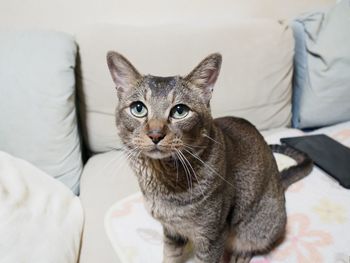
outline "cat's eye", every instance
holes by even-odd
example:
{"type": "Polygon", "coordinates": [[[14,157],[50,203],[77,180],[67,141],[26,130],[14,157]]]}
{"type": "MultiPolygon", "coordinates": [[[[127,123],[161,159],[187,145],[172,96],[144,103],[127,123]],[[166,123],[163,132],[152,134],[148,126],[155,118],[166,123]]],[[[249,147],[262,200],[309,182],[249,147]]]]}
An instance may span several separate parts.
{"type": "Polygon", "coordinates": [[[186,117],[189,113],[190,110],[189,107],[183,104],[178,104],[171,109],[170,116],[175,119],[182,119],[186,117]]]}
{"type": "Polygon", "coordinates": [[[131,114],[138,118],[142,118],[146,116],[148,112],[147,108],[146,107],[142,102],[138,101],[134,102],[130,105],[130,110],[131,114]]]}

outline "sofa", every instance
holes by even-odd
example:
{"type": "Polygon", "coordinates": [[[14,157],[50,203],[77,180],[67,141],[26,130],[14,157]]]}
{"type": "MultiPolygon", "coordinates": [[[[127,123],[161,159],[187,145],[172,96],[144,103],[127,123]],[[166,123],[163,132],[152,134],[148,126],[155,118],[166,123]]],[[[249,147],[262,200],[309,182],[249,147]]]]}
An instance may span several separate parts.
{"type": "MultiPolygon", "coordinates": [[[[58,51],[57,61],[62,59],[55,72],[47,71],[48,79],[43,89],[36,90],[40,96],[34,99],[39,111],[51,105],[63,106],[59,100],[63,96],[64,110],[54,114],[58,117],[54,129],[47,128],[51,116],[44,115],[38,120],[49,136],[36,137],[36,145],[44,141],[41,155],[27,147],[18,154],[12,141],[21,126],[18,120],[6,128],[0,128],[0,132],[6,133],[6,140],[0,141],[0,149],[33,163],[46,173],[63,182],[66,189],[71,189],[80,199],[69,193],[63,193],[75,207],[74,223],[75,229],[74,237],[67,234],[67,240],[74,240],[73,256],[53,262],[79,262],[84,263],[107,262],[156,262],[152,255],[147,257],[146,253],[133,261],[127,258],[126,247],[116,245],[115,236],[111,236],[111,222],[117,217],[110,217],[112,208],[118,210],[129,200],[131,206],[139,201],[138,188],[136,178],[129,167],[116,131],[114,113],[117,103],[117,97],[106,63],[106,53],[110,50],[118,51],[127,57],[142,73],[162,76],[173,75],[185,75],[203,58],[210,53],[219,52],[224,56],[222,70],[214,91],[212,110],[214,116],[234,115],[248,119],[261,131],[269,143],[278,143],[280,137],[304,135],[300,129],[292,128],[292,117],[294,128],[316,128],[317,124],[298,126],[296,115],[301,113],[294,107],[298,102],[294,92],[297,81],[300,89],[303,84],[293,73],[300,60],[296,61],[295,50],[298,39],[289,21],[272,18],[226,18],[209,21],[204,19],[183,23],[179,22],[162,24],[147,24],[97,23],[81,27],[71,36],[50,31],[23,31],[19,33],[31,39],[34,33],[33,50],[40,49],[39,55],[51,60],[51,55],[58,51]],[[52,76],[61,76],[70,73],[63,82],[56,80],[61,86],[52,86],[52,76]],[[59,92],[62,86],[69,87],[64,96],[59,92]],[[58,160],[51,164],[43,163],[45,158],[58,160]],[[59,157],[67,152],[68,157],[58,161],[59,157]],[[50,39],[47,44],[44,39],[48,34],[50,39]],[[61,167],[62,162],[66,164],[67,170],[61,167]],[[62,149],[62,145],[75,145],[62,149]],[[41,104],[42,99],[51,103],[41,104]],[[62,133],[68,134],[63,138],[59,138],[62,133]],[[58,150],[53,149],[65,151],[58,156],[58,150]],[[64,122],[70,116],[68,125],[64,122]]],[[[337,251],[325,257],[314,246],[307,252],[303,262],[314,259],[326,262],[329,258],[343,260],[350,252],[342,242],[336,246],[337,251]]],[[[327,123],[320,123],[322,127],[333,125],[343,130],[320,130],[312,131],[337,134],[344,130],[346,145],[349,118],[345,109],[340,118],[333,121],[331,116],[327,123]]],[[[286,259],[279,255],[274,258],[265,257],[253,259],[257,262],[302,262],[297,256],[286,259]]],[[[334,194],[340,193],[343,197],[340,202],[346,202],[350,200],[345,190],[336,188],[334,180],[325,179],[325,188],[334,189],[334,194]]],[[[325,246],[333,239],[321,231],[318,235],[325,246]]],[[[305,192],[318,180],[314,174],[309,183],[303,183],[305,192]]],[[[118,229],[115,235],[128,235],[129,229],[118,229]]],[[[39,75],[50,65],[51,61],[40,65],[39,75]]],[[[3,106],[3,111],[13,119],[16,114],[3,106]]],[[[290,202],[291,209],[299,209],[295,204],[303,200],[296,199],[290,202]]],[[[141,225],[151,220],[146,215],[138,221],[141,225]]],[[[16,94],[1,100],[5,106],[16,94]]],[[[348,225],[335,231],[350,230],[348,225]]],[[[0,64],[0,68],[5,70],[7,63],[0,64]]],[[[130,214],[130,221],[135,220],[135,214],[130,214]]],[[[34,64],[30,64],[27,70],[32,70],[34,64]]],[[[43,84],[34,82],[35,88],[43,84]]],[[[22,137],[28,141],[35,140],[28,137],[22,137]]],[[[348,220],[349,211],[343,215],[348,220]]],[[[296,221],[306,219],[296,216],[296,221]]],[[[13,76],[22,76],[16,71],[13,76]]],[[[35,134],[35,128],[28,133],[35,134]]],[[[12,43],[6,47],[11,50],[12,43]]],[[[293,191],[299,191],[297,186],[293,191]]]]}

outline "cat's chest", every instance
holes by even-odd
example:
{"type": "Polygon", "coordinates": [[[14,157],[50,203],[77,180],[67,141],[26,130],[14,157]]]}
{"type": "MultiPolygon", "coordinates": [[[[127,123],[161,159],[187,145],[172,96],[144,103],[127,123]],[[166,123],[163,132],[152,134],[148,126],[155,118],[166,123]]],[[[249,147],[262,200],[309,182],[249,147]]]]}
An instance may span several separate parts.
{"type": "Polygon", "coordinates": [[[198,217],[197,211],[198,207],[190,205],[183,206],[173,205],[163,201],[159,200],[154,200],[145,198],[145,206],[149,213],[158,221],[171,232],[179,234],[190,239],[194,238],[203,226],[203,223],[206,219],[198,217]]]}
{"type": "Polygon", "coordinates": [[[151,215],[154,218],[158,221],[164,226],[168,229],[180,234],[184,236],[190,237],[194,234],[197,227],[194,220],[193,220],[195,212],[195,208],[191,206],[184,206],[184,207],[176,205],[157,199],[156,200],[148,198],[145,198],[145,206],[148,211],[151,215]]]}
{"type": "Polygon", "coordinates": [[[149,196],[145,198],[145,206],[148,212],[156,219],[161,222],[165,222],[170,223],[170,222],[177,223],[186,220],[186,210],[189,210],[188,209],[180,207],[177,205],[167,201],[162,200],[162,198],[157,198],[149,196]]]}
{"type": "MultiPolygon", "coordinates": [[[[158,221],[167,226],[167,228],[172,228],[178,232],[182,232],[186,229],[194,229],[193,222],[200,204],[198,200],[202,199],[203,193],[198,191],[194,185],[191,194],[186,191],[175,191],[167,185],[160,181],[154,170],[147,167],[142,167],[144,168],[139,170],[138,177],[140,187],[143,193],[145,206],[150,215],[158,221]]],[[[186,237],[190,235],[190,233],[186,233],[186,237]]],[[[172,176],[172,174],[167,174],[167,176],[172,176]]],[[[175,179],[177,174],[173,175],[175,179]]]]}

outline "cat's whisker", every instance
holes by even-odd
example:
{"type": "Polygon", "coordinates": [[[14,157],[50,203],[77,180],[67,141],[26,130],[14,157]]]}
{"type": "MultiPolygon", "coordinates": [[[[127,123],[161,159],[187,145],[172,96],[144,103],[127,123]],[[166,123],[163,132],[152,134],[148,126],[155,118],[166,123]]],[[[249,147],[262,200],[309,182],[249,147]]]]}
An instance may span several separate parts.
{"type": "Polygon", "coordinates": [[[222,144],[214,139],[208,135],[206,134],[202,134],[203,136],[218,144],[221,145],[222,145],[222,144]]]}
{"type": "MultiPolygon", "coordinates": [[[[190,146],[196,148],[206,148],[205,146],[201,146],[191,145],[184,142],[181,138],[177,137],[173,139],[172,144],[175,145],[181,146],[185,145],[190,146]]],[[[189,138],[185,140],[196,141],[189,138]]]]}
{"type": "Polygon", "coordinates": [[[209,169],[214,173],[217,175],[224,181],[233,187],[235,186],[233,185],[223,177],[214,169],[209,165],[208,165],[199,157],[193,153],[185,149],[183,149],[199,161],[205,166],[209,169]]]}
{"type": "Polygon", "coordinates": [[[127,157],[126,157],[128,161],[135,161],[133,160],[138,159],[140,154],[141,154],[142,150],[141,151],[140,147],[137,147],[131,151],[127,157]]]}
{"type": "Polygon", "coordinates": [[[192,145],[184,143],[182,144],[185,146],[186,146],[190,147],[194,149],[194,148],[205,149],[208,147],[206,146],[200,146],[192,145]]]}
{"type": "Polygon", "coordinates": [[[181,158],[178,153],[178,150],[175,149],[176,152],[175,153],[177,158],[180,162],[182,166],[183,167],[185,172],[186,178],[188,185],[189,187],[189,184],[187,176],[186,170],[181,159],[181,158]]]}
{"type": "Polygon", "coordinates": [[[121,151],[128,150],[132,150],[132,148],[130,148],[130,146],[123,144],[122,146],[114,147],[109,146],[108,149],[110,150],[121,151]]]}
{"type": "Polygon", "coordinates": [[[124,145],[121,146],[113,147],[112,146],[108,146],[107,149],[108,151],[112,151],[121,152],[122,151],[127,147],[124,145]]]}
{"type": "Polygon", "coordinates": [[[117,156],[118,157],[112,159],[101,169],[102,171],[105,169],[114,162],[116,162],[118,163],[116,168],[114,169],[117,171],[124,167],[128,162],[123,161],[122,163],[121,160],[125,158],[128,161],[130,161],[133,156],[139,151],[139,148],[137,147],[133,149],[129,149],[125,147],[121,153],[121,155],[117,156]],[[126,153],[126,157],[125,155],[126,153]]]}
{"type": "Polygon", "coordinates": [[[190,151],[195,153],[198,154],[199,154],[205,150],[201,149],[195,149],[188,145],[183,145],[183,148],[186,149],[190,150],[190,151]]]}
{"type": "MultiPolygon", "coordinates": [[[[197,143],[197,144],[201,141],[197,139],[199,138],[193,138],[195,139],[191,138],[186,138],[186,141],[192,143],[197,143]]],[[[192,146],[197,147],[206,148],[206,146],[199,146],[201,145],[196,146],[192,145],[192,146]]]]}
{"type": "Polygon", "coordinates": [[[123,153],[122,154],[118,156],[115,156],[117,157],[111,159],[101,170],[104,170],[106,168],[112,163],[119,160],[119,159],[123,158],[123,155],[122,155],[126,149],[122,149],[125,147],[122,147],[120,151],[119,150],[117,151],[123,153]]]}
{"type": "Polygon", "coordinates": [[[123,158],[124,158],[123,154],[119,155],[118,155],[114,157],[105,164],[100,170],[101,171],[103,171],[108,168],[111,164],[115,162],[119,164],[118,165],[117,167],[121,166],[121,165],[126,162],[119,163],[119,161],[123,158]]]}
{"type": "Polygon", "coordinates": [[[190,189],[190,198],[192,203],[192,184],[190,180],[191,176],[190,178],[190,173],[188,168],[185,162],[180,154],[180,151],[178,150],[176,150],[178,158],[180,161],[184,169],[188,186],[190,189]]]}
{"type": "MultiPolygon", "coordinates": [[[[192,147],[199,148],[206,148],[207,146],[200,145],[196,145],[185,143],[187,142],[182,141],[182,144],[188,145],[192,147]]],[[[186,138],[186,141],[192,143],[199,143],[197,139],[186,138]]]]}
{"type": "Polygon", "coordinates": [[[121,154],[115,158],[114,158],[109,162],[105,165],[103,169],[104,169],[110,165],[110,164],[114,162],[118,163],[117,167],[118,169],[122,167],[124,167],[125,163],[128,163],[126,162],[121,162],[121,160],[125,158],[127,161],[137,150],[137,148],[131,149],[127,147],[124,147],[120,150],[116,150],[116,152],[120,152],[121,154]]]}
{"type": "Polygon", "coordinates": [[[191,149],[191,150],[195,151],[195,149],[191,146],[187,144],[185,144],[184,142],[183,147],[191,149]]]}
{"type": "Polygon", "coordinates": [[[186,163],[181,155],[180,151],[178,151],[178,155],[179,159],[182,164],[183,165],[187,180],[189,188],[190,188],[191,200],[192,198],[192,187],[191,176],[190,171],[186,163]]]}
{"type": "Polygon", "coordinates": [[[202,194],[203,198],[205,197],[204,192],[198,179],[196,172],[195,172],[193,167],[189,161],[184,154],[180,151],[180,153],[183,157],[186,162],[187,162],[190,167],[197,182],[200,190],[202,194]]]}

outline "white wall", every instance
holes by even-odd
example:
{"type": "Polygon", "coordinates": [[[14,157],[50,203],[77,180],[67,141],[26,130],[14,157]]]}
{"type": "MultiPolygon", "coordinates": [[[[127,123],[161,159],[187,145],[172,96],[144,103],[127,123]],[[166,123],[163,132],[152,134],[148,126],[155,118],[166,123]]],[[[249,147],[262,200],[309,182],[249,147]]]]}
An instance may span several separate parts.
{"type": "Polygon", "coordinates": [[[143,24],[174,23],[187,23],[195,20],[209,23],[214,20],[219,21],[232,20],[232,17],[239,19],[243,17],[253,17],[257,18],[268,17],[279,19],[291,18],[302,12],[318,8],[324,8],[337,0],[123,0],[12,0],[0,0],[0,28],[45,28],[61,30],[73,33],[81,27],[91,24],[100,23],[143,24]]]}

